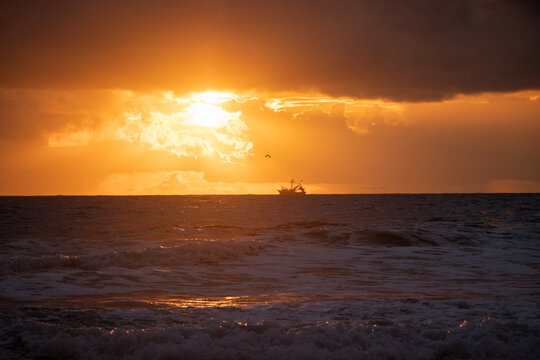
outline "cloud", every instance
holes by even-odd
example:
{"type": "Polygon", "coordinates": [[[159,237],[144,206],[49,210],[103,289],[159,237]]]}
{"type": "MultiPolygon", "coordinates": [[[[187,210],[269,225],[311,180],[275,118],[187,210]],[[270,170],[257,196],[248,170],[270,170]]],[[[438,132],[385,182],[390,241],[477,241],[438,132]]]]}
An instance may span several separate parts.
{"type": "Polygon", "coordinates": [[[279,187],[278,184],[266,183],[258,183],[258,184],[238,182],[234,183],[220,182],[211,182],[206,180],[203,172],[191,171],[170,171],[166,172],[138,173],[114,173],[107,177],[104,181],[100,183],[97,189],[97,194],[114,195],[122,194],[125,195],[137,195],[141,194],[154,195],[162,195],[195,194],[199,195],[208,194],[265,194],[272,193],[279,187]]]}
{"type": "Polygon", "coordinates": [[[353,107],[349,112],[343,112],[348,128],[358,134],[369,134],[374,130],[383,126],[396,126],[406,123],[407,121],[404,111],[399,105],[391,104],[380,104],[376,103],[372,104],[367,103],[365,105],[353,107]]]}
{"type": "Polygon", "coordinates": [[[137,90],[170,89],[181,93],[210,89],[289,91],[312,90],[333,96],[346,96],[358,98],[380,98],[402,101],[438,100],[460,94],[513,91],[540,88],[540,73],[537,68],[540,61],[540,12],[537,3],[530,1],[478,0],[400,2],[308,0],[292,1],[161,1],[158,5],[151,1],[57,1],[37,2],[21,0],[2,3],[0,29],[0,88],[124,88],[137,90]]]}
{"type": "MultiPolygon", "coordinates": [[[[208,114],[199,109],[194,118],[188,110],[190,106],[182,104],[166,111],[143,107],[124,114],[125,120],[112,131],[111,137],[115,139],[137,142],[149,145],[154,150],[161,150],[170,152],[180,157],[210,157],[217,156],[226,162],[247,157],[253,145],[245,135],[247,127],[241,118],[241,112],[230,113],[214,105],[205,103],[195,104],[214,108],[219,111],[208,114]]],[[[158,94],[154,102],[163,101],[158,94]]]]}
{"type": "MultiPolygon", "coordinates": [[[[288,186],[287,182],[273,183],[268,182],[260,183],[209,181],[203,172],[193,171],[163,171],[161,172],[141,172],[115,173],[110,175],[97,186],[96,194],[109,195],[138,195],[142,194],[151,195],[181,195],[186,194],[190,195],[235,194],[277,194],[277,190],[283,185],[288,186]]],[[[305,186],[310,194],[326,193],[335,194],[360,192],[365,193],[379,193],[386,190],[382,187],[358,184],[324,184],[311,183],[305,186]]]]}
{"type": "Polygon", "coordinates": [[[54,132],[73,133],[77,132],[82,133],[90,129],[97,129],[118,118],[122,113],[125,106],[129,105],[127,97],[128,92],[111,90],[82,90],[76,91],[54,90],[49,89],[45,90],[32,89],[26,90],[11,89],[13,90],[0,89],[0,111],[2,115],[0,123],[0,141],[5,142],[11,142],[37,140],[47,142],[47,136],[54,132]]]}
{"type": "Polygon", "coordinates": [[[231,112],[221,109],[220,104],[224,99],[203,99],[195,97],[176,97],[173,93],[165,92],[135,93],[123,90],[72,91],[60,90],[5,90],[0,90],[0,112],[5,115],[0,124],[0,139],[7,141],[27,141],[42,142],[51,147],[63,147],[86,146],[92,142],[121,141],[146,146],[151,150],[165,151],[180,157],[198,158],[203,157],[211,158],[215,157],[228,162],[249,156],[253,145],[246,136],[247,127],[241,118],[241,111],[231,112]],[[195,106],[200,106],[194,112],[189,110],[195,106]]]}
{"type": "MultiPolygon", "coordinates": [[[[120,90],[73,91],[69,90],[1,90],[0,95],[0,114],[10,113],[0,121],[0,194],[189,193],[272,193],[278,184],[285,184],[291,177],[304,180],[310,192],[484,192],[492,179],[524,179],[536,183],[540,180],[538,161],[539,107],[538,92],[527,92],[461,97],[451,101],[422,103],[396,103],[377,100],[359,100],[343,97],[248,94],[210,95],[194,94],[182,96],[172,92],[139,92],[120,90]],[[187,109],[198,103],[219,107],[223,112],[210,107],[202,107],[195,117],[187,109]],[[206,110],[220,118],[205,118],[206,110]]],[[[500,189],[512,187],[514,183],[492,183],[500,189]]],[[[515,188],[530,186],[521,182],[515,188]]]]}

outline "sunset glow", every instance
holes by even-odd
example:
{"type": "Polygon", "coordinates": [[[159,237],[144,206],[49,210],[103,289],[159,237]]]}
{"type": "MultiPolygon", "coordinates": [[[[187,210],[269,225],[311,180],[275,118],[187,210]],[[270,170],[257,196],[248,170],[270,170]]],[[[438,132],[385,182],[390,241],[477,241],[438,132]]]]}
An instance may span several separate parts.
{"type": "MultiPolygon", "coordinates": [[[[32,103],[20,116],[50,120],[50,127],[38,122],[32,131],[37,135],[23,152],[13,152],[10,158],[2,158],[13,177],[2,177],[4,193],[101,193],[105,194],[248,193],[272,193],[290,177],[309,179],[310,193],[332,192],[437,192],[536,191],[540,183],[535,177],[536,168],[526,165],[535,161],[538,153],[536,137],[540,130],[537,115],[540,111],[537,91],[502,94],[484,94],[457,97],[443,102],[409,103],[308,94],[276,94],[209,91],[184,95],[169,91],[140,92],[124,90],[82,92],[78,91],[2,90],[1,97],[13,105],[32,103]],[[73,170],[80,162],[70,159],[76,154],[89,157],[84,168],[75,173],[55,167],[55,163],[68,162],[73,170]],[[38,172],[41,178],[51,179],[42,185],[20,179],[27,171],[38,172]],[[498,155],[492,162],[486,160],[469,164],[458,159],[498,155]],[[85,174],[82,182],[73,177],[78,173],[85,174]],[[272,153],[272,159],[264,159],[266,153],[272,153]],[[498,167],[502,162],[507,161],[505,169],[498,167]],[[514,121],[516,113],[521,117],[519,122],[514,121]]],[[[11,147],[17,143],[4,144],[11,147]]]]}
{"type": "Polygon", "coordinates": [[[494,359],[539,359],[540,229],[540,1],[523,0],[384,1],[352,0],[0,0],[0,308],[0,359],[292,359],[494,359]]]}
{"type": "MultiPolygon", "coordinates": [[[[221,194],[242,193],[272,194],[292,178],[303,179],[310,193],[519,192],[540,191],[539,157],[540,99],[533,72],[522,73],[507,68],[515,59],[528,59],[533,38],[519,26],[512,31],[520,35],[519,42],[501,38],[496,47],[512,44],[513,51],[498,51],[506,57],[488,57],[482,50],[470,47],[448,50],[443,43],[459,43],[449,19],[446,40],[433,42],[419,35],[417,13],[381,5],[351,4],[359,18],[334,22],[313,7],[304,10],[299,4],[287,4],[290,13],[311,13],[313,24],[303,17],[289,23],[283,19],[275,33],[253,20],[279,11],[254,2],[248,13],[224,10],[228,17],[212,10],[202,26],[174,5],[157,10],[161,16],[154,18],[143,3],[134,7],[144,16],[135,22],[119,5],[110,5],[111,18],[122,17],[126,23],[101,22],[92,5],[84,6],[88,12],[86,31],[62,40],[78,61],[68,63],[64,54],[56,51],[55,34],[71,27],[69,17],[57,18],[54,26],[33,19],[44,38],[32,46],[21,47],[10,40],[3,45],[12,58],[0,78],[0,104],[3,110],[0,164],[8,176],[0,176],[0,194],[221,194]],[[379,32],[369,13],[409,16],[401,25],[392,23],[379,32]],[[94,42],[89,34],[103,32],[110,45],[94,42]],[[142,30],[146,26],[158,35],[159,42],[142,30]],[[315,44],[325,47],[324,56],[315,44]],[[449,73],[445,63],[454,64],[449,73]],[[316,32],[326,26],[328,33],[316,32]],[[40,45],[48,51],[36,52],[40,45]],[[466,62],[471,57],[482,61],[466,62]]],[[[521,9],[503,3],[500,10],[470,7],[471,19],[484,19],[482,32],[468,24],[469,34],[482,44],[483,36],[496,30],[499,12],[519,18],[521,24],[528,21],[521,9]]],[[[12,33],[6,39],[22,37],[21,43],[34,44],[29,35],[12,33]]]]}

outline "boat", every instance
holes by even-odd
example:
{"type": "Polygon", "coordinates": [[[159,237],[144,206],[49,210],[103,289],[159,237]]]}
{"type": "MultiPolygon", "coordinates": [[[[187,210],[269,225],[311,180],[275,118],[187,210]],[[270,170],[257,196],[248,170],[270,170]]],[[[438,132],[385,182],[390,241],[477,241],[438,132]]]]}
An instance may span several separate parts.
{"type": "Polygon", "coordinates": [[[291,179],[291,184],[290,188],[287,188],[282,186],[281,189],[278,189],[279,194],[282,195],[306,195],[305,189],[304,189],[302,184],[303,184],[302,180],[301,179],[299,183],[295,183],[294,179],[291,179]]]}

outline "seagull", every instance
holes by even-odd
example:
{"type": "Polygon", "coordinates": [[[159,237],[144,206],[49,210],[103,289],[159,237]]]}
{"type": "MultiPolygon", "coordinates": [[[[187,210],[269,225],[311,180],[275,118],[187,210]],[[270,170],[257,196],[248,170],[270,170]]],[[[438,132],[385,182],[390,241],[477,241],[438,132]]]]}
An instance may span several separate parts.
{"type": "Polygon", "coordinates": [[[266,153],[265,158],[271,158],[271,157],[268,153],[267,155],[266,153]]]}

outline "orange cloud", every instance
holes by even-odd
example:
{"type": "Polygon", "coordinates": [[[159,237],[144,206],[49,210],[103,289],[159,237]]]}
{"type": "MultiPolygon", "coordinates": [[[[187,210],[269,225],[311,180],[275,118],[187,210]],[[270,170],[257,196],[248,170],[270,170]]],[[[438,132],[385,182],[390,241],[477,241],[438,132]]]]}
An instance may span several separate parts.
{"type": "Polygon", "coordinates": [[[138,92],[121,90],[82,91],[2,90],[0,96],[3,113],[9,114],[0,125],[6,130],[0,133],[0,165],[3,170],[0,180],[0,194],[186,193],[230,193],[234,192],[273,193],[278,185],[287,183],[291,177],[303,179],[309,192],[485,192],[503,188],[501,183],[492,183],[492,179],[521,179],[512,185],[514,191],[526,190],[540,180],[537,164],[540,104],[532,92],[501,95],[486,94],[437,103],[399,103],[348,98],[334,98],[318,94],[210,93],[138,92]],[[191,106],[199,104],[210,106],[197,115],[191,106]]]}

